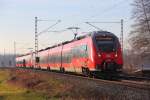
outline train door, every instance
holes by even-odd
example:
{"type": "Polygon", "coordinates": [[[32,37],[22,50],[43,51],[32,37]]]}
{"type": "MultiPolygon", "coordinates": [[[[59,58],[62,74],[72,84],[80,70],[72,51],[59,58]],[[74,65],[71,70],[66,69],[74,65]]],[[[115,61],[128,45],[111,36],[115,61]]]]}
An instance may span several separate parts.
{"type": "Polygon", "coordinates": [[[26,67],[26,61],[27,60],[23,59],[23,67],[26,67]]]}
{"type": "Polygon", "coordinates": [[[31,67],[32,69],[34,65],[32,64],[34,63],[33,60],[33,53],[31,51],[31,67]]]}
{"type": "Polygon", "coordinates": [[[84,67],[88,67],[88,48],[87,44],[83,45],[82,46],[82,51],[83,51],[82,55],[83,61],[83,65],[84,67]]]}
{"type": "Polygon", "coordinates": [[[40,57],[36,57],[35,60],[35,67],[39,69],[40,69],[40,64],[39,66],[40,61],[40,57]]]}
{"type": "Polygon", "coordinates": [[[82,67],[89,67],[87,66],[88,64],[88,48],[87,44],[83,44],[85,45],[81,45],[79,46],[73,47],[72,52],[72,62],[74,71],[78,72],[82,72],[82,67]]]}

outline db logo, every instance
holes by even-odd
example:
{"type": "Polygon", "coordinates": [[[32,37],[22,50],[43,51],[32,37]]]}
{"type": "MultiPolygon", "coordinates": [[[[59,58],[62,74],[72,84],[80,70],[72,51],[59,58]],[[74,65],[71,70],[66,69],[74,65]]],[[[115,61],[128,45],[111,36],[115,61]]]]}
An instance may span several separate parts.
{"type": "Polygon", "coordinates": [[[106,55],[107,58],[110,58],[112,56],[110,55],[106,55]]]}

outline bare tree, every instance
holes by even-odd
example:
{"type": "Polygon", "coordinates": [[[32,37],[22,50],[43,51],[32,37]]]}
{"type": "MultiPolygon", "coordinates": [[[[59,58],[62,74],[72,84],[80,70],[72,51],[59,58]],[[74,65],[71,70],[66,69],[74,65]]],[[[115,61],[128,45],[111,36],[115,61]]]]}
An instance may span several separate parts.
{"type": "Polygon", "coordinates": [[[132,18],[134,19],[134,25],[132,25],[133,29],[130,34],[130,42],[132,47],[135,51],[141,53],[139,54],[143,54],[145,52],[149,52],[150,50],[150,0],[134,0],[134,1],[133,5],[132,3],[133,9],[132,13],[133,12],[132,18]]]}

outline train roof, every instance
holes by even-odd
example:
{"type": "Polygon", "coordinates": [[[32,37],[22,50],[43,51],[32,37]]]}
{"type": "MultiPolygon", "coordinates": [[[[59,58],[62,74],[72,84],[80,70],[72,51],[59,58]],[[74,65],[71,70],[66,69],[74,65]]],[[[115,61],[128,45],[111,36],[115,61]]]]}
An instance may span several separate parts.
{"type": "Polygon", "coordinates": [[[72,42],[75,41],[83,39],[89,36],[98,35],[106,36],[107,35],[116,37],[113,33],[105,31],[93,31],[95,32],[90,32],[85,35],[77,37],[77,38],[69,41],[65,41],[61,43],[54,45],[50,47],[48,47],[45,49],[39,50],[41,51],[45,50],[59,46],[67,44],[72,42]]]}
{"type": "Polygon", "coordinates": [[[98,35],[105,36],[109,36],[116,37],[113,33],[106,31],[95,31],[91,33],[91,34],[95,36],[98,35]]]}
{"type": "MultiPolygon", "coordinates": [[[[95,31],[91,32],[87,32],[87,34],[86,35],[80,36],[75,39],[69,41],[65,41],[61,43],[48,47],[44,49],[39,50],[39,52],[50,49],[56,47],[70,43],[74,41],[77,41],[83,39],[87,37],[92,36],[92,37],[98,35],[107,36],[111,36],[116,37],[113,33],[106,31],[95,31]]],[[[31,53],[28,53],[23,55],[17,56],[19,57],[28,55],[31,53]]],[[[33,53],[35,53],[34,51],[33,53]]]]}

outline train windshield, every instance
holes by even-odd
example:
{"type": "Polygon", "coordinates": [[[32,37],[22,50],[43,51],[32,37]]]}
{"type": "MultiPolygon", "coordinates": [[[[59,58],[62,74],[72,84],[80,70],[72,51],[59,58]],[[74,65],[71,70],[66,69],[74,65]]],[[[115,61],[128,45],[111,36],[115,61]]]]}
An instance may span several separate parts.
{"type": "Polygon", "coordinates": [[[96,37],[96,43],[99,50],[103,52],[114,52],[116,49],[114,38],[110,37],[96,37]]]}

